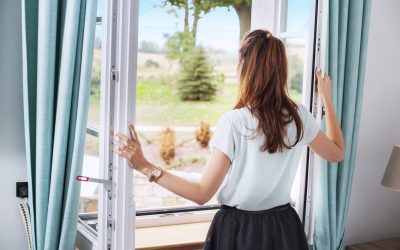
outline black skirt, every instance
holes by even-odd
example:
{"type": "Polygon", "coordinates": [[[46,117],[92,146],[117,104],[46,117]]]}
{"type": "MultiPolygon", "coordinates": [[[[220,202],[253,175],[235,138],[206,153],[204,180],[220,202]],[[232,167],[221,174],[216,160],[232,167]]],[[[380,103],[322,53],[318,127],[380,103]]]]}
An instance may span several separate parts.
{"type": "Polygon", "coordinates": [[[221,209],[217,212],[212,222],[206,238],[203,250],[308,250],[308,246],[305,234],[300,220],[296,212],[288,202],[287,204],[260,211],[248,211],[242,210],[232,207],[221,205],[221,209]]]}

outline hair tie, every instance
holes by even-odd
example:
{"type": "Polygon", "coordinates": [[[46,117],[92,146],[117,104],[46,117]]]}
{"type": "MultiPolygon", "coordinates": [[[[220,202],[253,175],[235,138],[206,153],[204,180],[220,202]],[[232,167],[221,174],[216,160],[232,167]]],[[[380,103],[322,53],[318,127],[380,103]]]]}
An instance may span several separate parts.
{"type": "Polygon", "coordinates": [[[267,32],[266,37],[269,38],[270,38],[271,34],[272,36],[271,32],[267,32]]]}

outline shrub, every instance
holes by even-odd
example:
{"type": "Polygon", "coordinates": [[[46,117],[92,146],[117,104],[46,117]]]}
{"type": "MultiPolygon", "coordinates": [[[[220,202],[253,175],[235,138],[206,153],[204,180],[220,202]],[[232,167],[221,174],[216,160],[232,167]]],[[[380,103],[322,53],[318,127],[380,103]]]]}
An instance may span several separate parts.
{"type": "Polygon", "coordinates": [[[181,69],[180,76],[178,82],[178,92],[180,96],[181,100],[200,101],[209,101],[212,97],[216,95],[217,90],[213,73],[213,69],[209,64],[207,60],[207,56],[205,51],[201,48],[196,48],[190,55],[183,60],[184,63],[181,64],[181,69]]]}
{"type": "Polygon", "coordinates": [[[168,165],[171,163],[171,159],[173,159],[175,155],[175,132],[170,128],[166,128],[166,129],[160,132],[158,138],[160,145],[160,153],[161,157],[166,164],[168,165]]]}
{"type": "Polygon", "coordinates": [[[159,66],[160,66],[158,62],[151,59],[147,59],[145,62],[145,67],[148,68],[152,67],[159,68],[159,66]]]}
{"type": "Polygon", "coordinates": [[[204,148],[208,146],[212,134],[210,130],[210,124],[203,122],[201,122],[198,130],[196,130],[196,140],[199,142],[200,146],[204,148]]]}

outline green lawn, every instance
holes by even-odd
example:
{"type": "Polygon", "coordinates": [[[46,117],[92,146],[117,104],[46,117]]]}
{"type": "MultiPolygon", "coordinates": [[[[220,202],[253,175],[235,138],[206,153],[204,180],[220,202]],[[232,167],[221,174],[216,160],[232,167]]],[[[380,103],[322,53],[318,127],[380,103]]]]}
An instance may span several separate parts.
{"type": "Polygon", "coordinates": [[[198,125],[200,121],[204,121],[215,124],[223,113],[232,109],[237,93],[237,84],[220,84],[218,96],[209,102],[205,102],[181,101],[178,95],[168,86],[152,80],[141,80],[137,86],[137,99],[136,120],[137,124],[144,125],[180,126],[189,125],[198,125]]]}
{"type": "MultiPolygon", "coordinates": [[[[170,86],[162,84],[155,80],[140,80],[137,85],[136,121],[137,125],[170,126],[177,126],[198,125],[200,121],[204,121],[213,124],[217,122],[219,117],[224,113],[232,109],[236,99],[237,91],[237,84],[231,83],[220,84],[218,87],[219,89],[218,96],[209,102],[181,101],[179,97],[170,86]]],[[[90,98],[89,123],[99,124],[99,89],[94,89],[90,98]]],[[[294,99],[301,101],[301,94],[297,92],[290,92],[294,99]]]]}

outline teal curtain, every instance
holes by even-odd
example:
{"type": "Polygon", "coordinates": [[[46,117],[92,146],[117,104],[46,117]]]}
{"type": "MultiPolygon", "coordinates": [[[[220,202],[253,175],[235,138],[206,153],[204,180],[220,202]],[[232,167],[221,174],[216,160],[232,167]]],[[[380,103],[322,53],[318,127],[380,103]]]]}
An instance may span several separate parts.
{"type": "Polygon", "coordinates": [[[80,185],[73,178],[81,173],[87,120],[88,104],[90,89],[95,27],[97,0],[22,0],[23,60],[24,114],[29,186],[29,203],[32,226],[33,244],[34,249],[40,250],[45,249],[74,249],[77,221],[78,204],[80,191],[80,185]]]}
{"type": "MultiPolygon", "coordinates": [[[[371,0],[340,0],[334,1],[330,0],[329,5],[327,55],[325,69],[332,79],[332,90],[334,106],[337,113],[342,130],[344,134],[346,151],[344,160],[339,163],[329,163],[323,160],[319,169],[315,216],[314,249],[323,250],[334,250],[343,248],[342,241],[345,231],[345,227],[356,157],[360,116],[365,71],[371,0]]],[[[325,120],[322,127],[325,128],[325,120]]]]}

